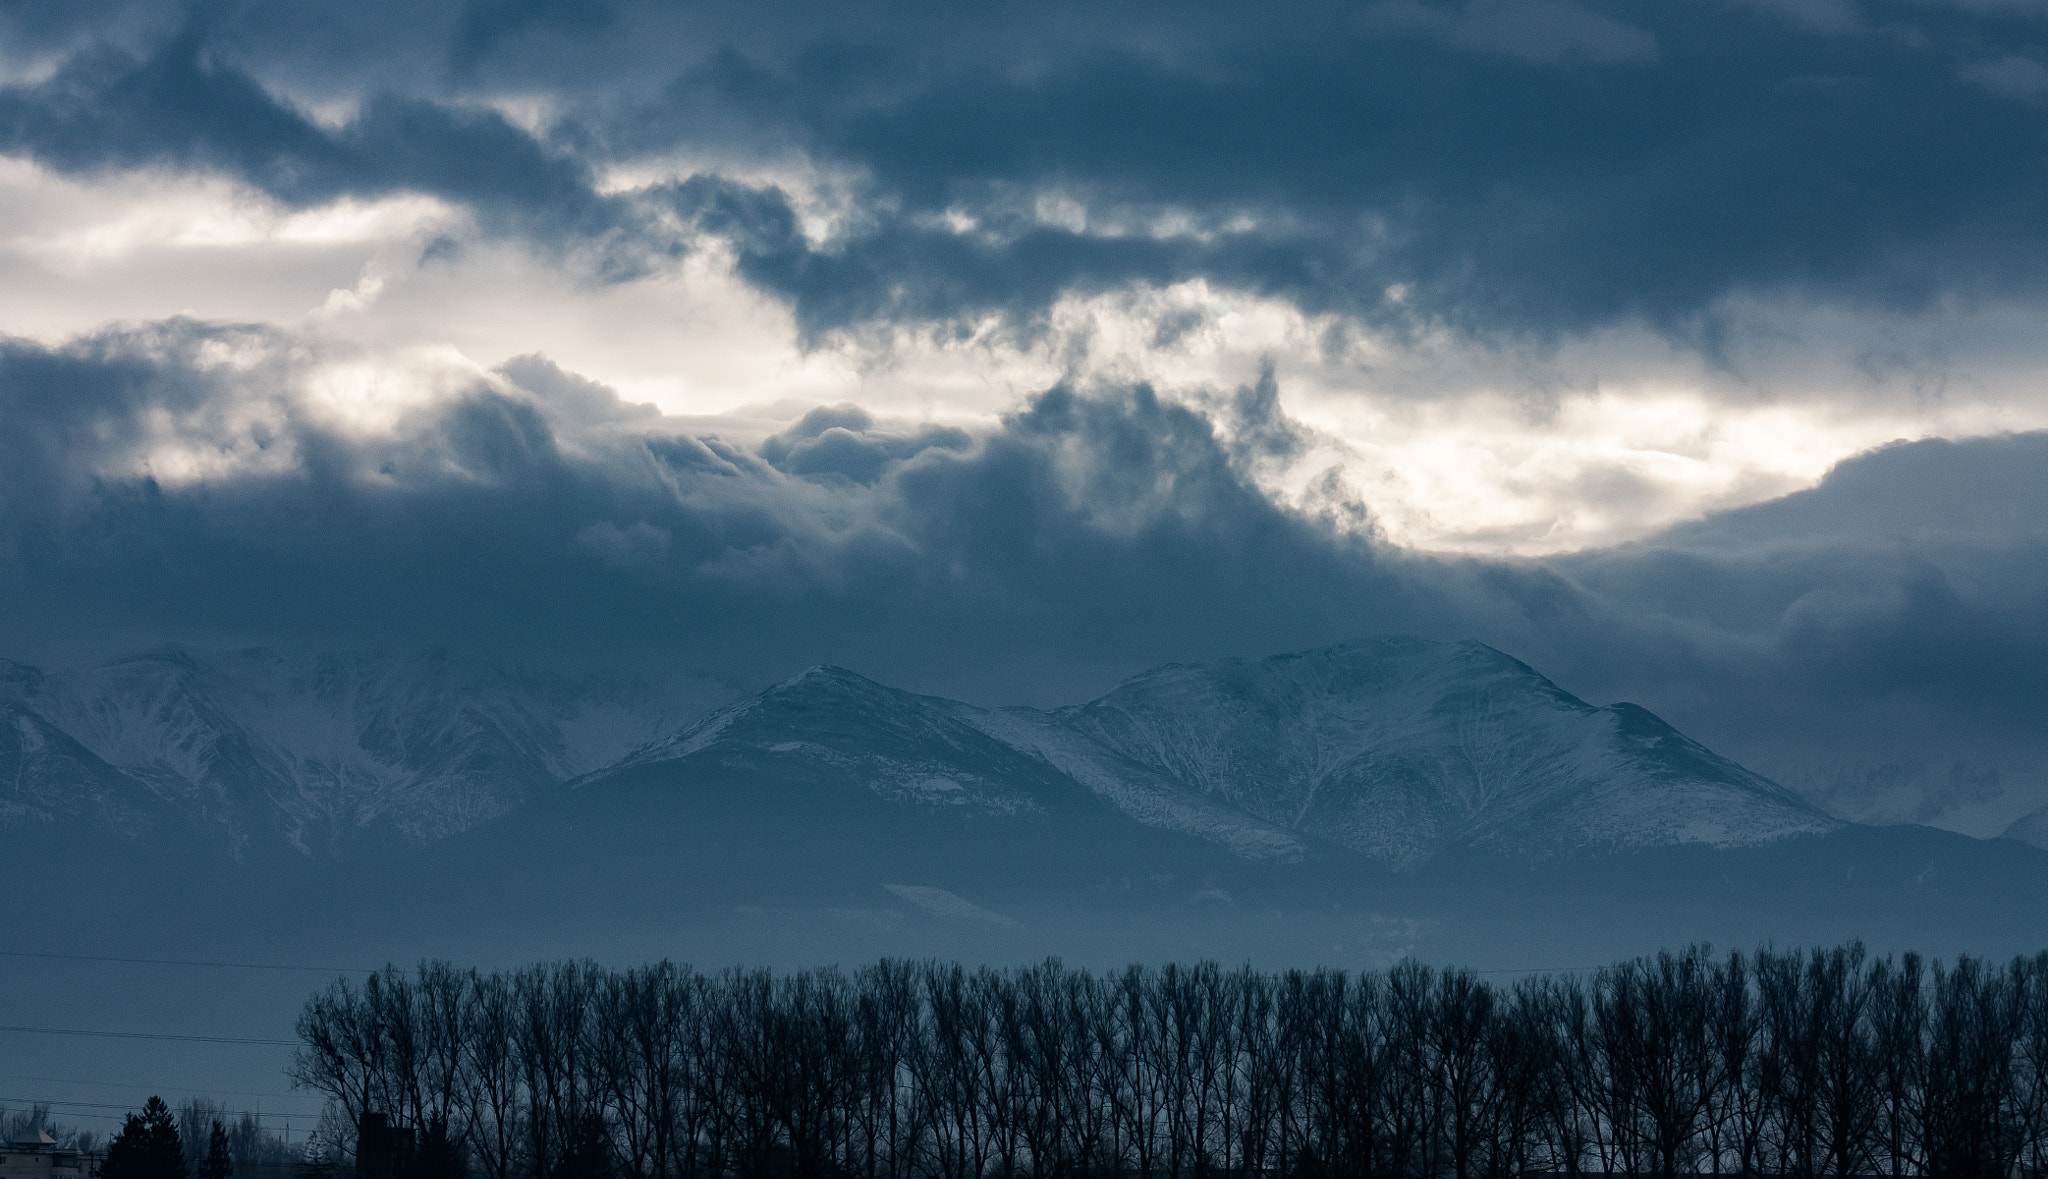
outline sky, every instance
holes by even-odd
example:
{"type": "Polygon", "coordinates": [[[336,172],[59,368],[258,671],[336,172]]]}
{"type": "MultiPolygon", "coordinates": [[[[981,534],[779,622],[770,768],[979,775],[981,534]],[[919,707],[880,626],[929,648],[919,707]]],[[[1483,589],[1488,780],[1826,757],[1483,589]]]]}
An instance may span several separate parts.
{"type": "Polygon", "coordinates": [[[1491,641],[1591,700],[1635,699],[1715,748],[1862,816],[1931,820],[1989,835],[2048,794],[2048,210],[2048,4],[2037,0],[1720,0],[1648,5],[1551,0],[933,5],[514,0],[204,3],[14,0],[0,7],[0,596],[0,650],[59,663],[161,642],[462,643],[543,660],[642,661],[747,689],[819,661],[984,703],[1071,703],[1147,666],[1399,632],[1491,641]]]}

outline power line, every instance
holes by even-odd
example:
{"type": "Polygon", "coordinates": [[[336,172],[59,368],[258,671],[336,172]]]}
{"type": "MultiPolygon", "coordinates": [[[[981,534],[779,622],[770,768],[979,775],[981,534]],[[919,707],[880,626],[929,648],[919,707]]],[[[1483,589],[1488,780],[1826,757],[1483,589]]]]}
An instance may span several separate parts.
{"type": "MultiPolygon", "coordinates": [[[[90,1118],[103,1119],[112,1121],[125,1122],[126,1114],[103,1113],[83,1110],[65,1110],[62,1115],[67,1119],[74,1118],[90,1118]]],[[[40,1104],[55,1104],[53,1103],[36,1103],[40,1104]]]]}
{"type": "MultiPolygon", "coordinates": [[[[121,1110],[130,1113],[136,1112],[136,1107],[130,1104],[69,1101],[50,1099],[32,1099],[13,1097],[0,1097],[0,1104],[11,1104],[30,1106],[46,1106],[63,1109],[65,1116],[102,1116],[125,1117],[125,1113],[118,1115],[98,1115],[82,1111],[89,1110],[121,1110]]],[[[267,1113],[256,1111],[224,1111],[231,1116],[239,1118],[245,1113],[258,1119],[271,1119],[282,1122],[288,1122],[295,1118],[301,1120],[318,1116],[317,1113],[267,1113]]]]}
{"type": "MultiPolygon", "coordinates": [[[[95,1119],[125,1124],[128,1114],[101,1112],[86,1110],[62,1110],[61,1115],[64,1120],[83,1119],[95,1119]]],[[[287,1122],[280,1127],[264,1127],[267,1132],[277,1135],[289,1149],[298,1145],[294,1141],[294,1136],[310,1136],[315,1130],[296,1130],[287,1122]]],[[[302,1120],[318,1120],[307,1114],[302,1120]]],[[[99,1149],[105,1149],[103,1144],[99,1149]]]]}
{"type": "Polygon", "coordinates": [[[79,1085],[90,1087],[121,1088],[153,1093],[172,1092],[206,1096],[271,1097],[283,1099],[296,1099],[314,1096],[302,1091],[296,1094],[259,1091],[241,1091],[199,1088],[170,1085],[157,1085],[128,1082],[111,1082],[69,1078],[54,1078],[39,1076],[0,1074],[0,1080],[19,1081],[42,1084],[79,1085]]]}
{"type": "Polygon", "coordinates": [[[377,968],[195,960],[188,960],[14,951],[0,951],[0,957],[142,965],[154,965],[319,973],[368,974],[377,973],[377,968]]]}
{"type": "Polygon", "coordinates": [[[0,1032],[147,1040],[292,1047],[300,1045],[296,1040],[197,1035],[186,1034],[35,1027],[12,1025],[0,1025],[0,1032]]]}
{"type": "MultiPolygon", "coordinates": [[[[393,967],[382,968],[148,958],[87,955],[0,950],[0,958],[20,958],[124,964],[260,970],[312,973],[374,974],[393,967]]],[[[1568,974],[1593,972],[1605,968],[1601,966],[1567,966],[1563,967],[1476,969],[1467,972],[1480,975],[1527,974],[1568,974]]]]}

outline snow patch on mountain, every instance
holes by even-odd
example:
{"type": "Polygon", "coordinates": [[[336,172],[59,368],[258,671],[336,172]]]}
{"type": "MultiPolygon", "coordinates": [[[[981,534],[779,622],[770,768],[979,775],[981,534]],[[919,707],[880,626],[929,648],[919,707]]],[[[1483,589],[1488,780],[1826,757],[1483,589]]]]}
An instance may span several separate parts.
{"type": "Polygon", "coordinates": [[[741,790],[779,779],[867,792],[910,808],[1014,818],[1106,806],[1148,827],[1202,839],[1248,861],[1289,863],[1344,849],[1391,866],[1413,866],[1454,847],[1489,848],[1524,856],[1683,845],[1737,847],[1832,830],[1840,824],[1790,792],[1697,745],[1640,707],[1590,705],[1484,644],[1388,639],[1261,659],[1156,668],[1077,708],[993,710],[890,688],[841,668],[816,667],[683,726],[675,720],[675,696],[622,677],[548,675],[432,654],[401,659],[247,651],[203,657],[171,648],[64,673],[0,663],[0,822],[88,819],[132,831],[175,819],[223,835],[232,848],[272,840],[308,852],[368,837],[428,841],[485,823],[568,781],[588,787],[642,766],[685,762],[741,790]]]}
{"type": "Polygon", "coordinates": [[[163,648],[91,667],[46,673],[20,667],[0,677],[16,706],[70,736],[117,773],[178,814],[222,835],[237,851],[258,840],[278,840],[303,852],[381,831],[411,841],[438,839],[504,813],[541,790],[610,762],[676,721],[663,696],[622,677],[564,677],[460,660],[442,651],[404,658],[243,650],[202,657],[178,648],[163,648]]]}
{"type": "Polygon", "coordinates": [[[1395,865],[1413,864],[1458,843],[1540,854],[1691,843],[1734,847],[1833,829],[1840,824],[1781,788],[1685,739],[1649,713],[1625,704],[1600,709],[1577,699],[1518,661],[1482,644],[1389,639],[1264,659],[1162,668],[1134,678],[1092,703],[1054,714],[1075,730],[1196,795],[1210,798],[1294,832],[1318,836],[1395,865]]]}
{"type": "Polygon", "coordinates": [[[723,708],[677,733],[634,751],[599,778],[638,766],[706,758],[726,767],[743,766],[763,772],[801,767],[809,771],[830,770],[851,785],[909,804],[1014,816],[1040,811],[1044,804],[1017,781],[1021,760],[1016,749],[990,738],[976,722],[982,711],[964,703],[899,691],[838,667],[812,667],[745,701],[723,708]]]}
{"type": "Polygon", "coordinates": [[[1121,755],[1046,714],[1025,708],[975,713],[971,722],[997,739],[1034,754],[1139,823],[1209,840],[1250,861],[1299,862],[1309,851],[1300,837],[1284,828],[1185,789],[1182,784],[1121,755]]]}
{"type": "Polygon", "coordinates": [[[1169,666],[1141,674],[1087,705],[1055,710],[987,709],[890,689],[839,668],[815,668],[633,754],[627,766],[690,757],[753,765],[778,757],[837,772],[853,784],[918,805],[970,805],[1005,814],[1037,806],[1020,781],[1065,781],[1146,826],[1198,837],[1253,861],[1295,862],[1335,846],[1399,868],[1418,864],[1454,846],[1485,847],[1527,856],[1679,845],[1737,847],[1832,830],[1841,824],[1782,788],[1695,744],[1646,711],[1624,703],[1600,708],[1573,697],[1525,665],[1483,644],[1390,639],[1257,660],[1169,666]]]}

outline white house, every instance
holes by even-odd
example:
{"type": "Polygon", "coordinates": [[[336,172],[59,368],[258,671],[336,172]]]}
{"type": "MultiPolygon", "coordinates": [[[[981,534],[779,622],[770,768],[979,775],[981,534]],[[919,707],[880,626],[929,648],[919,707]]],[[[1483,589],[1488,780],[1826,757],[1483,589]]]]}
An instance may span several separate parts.
{"type": "Polygon", "coordinates": [[[31,1134],[0,1145],[0,1179],[93,1179],[104,1155],[61,1148],[46,1132],[39,1130],[31,1134]]]}

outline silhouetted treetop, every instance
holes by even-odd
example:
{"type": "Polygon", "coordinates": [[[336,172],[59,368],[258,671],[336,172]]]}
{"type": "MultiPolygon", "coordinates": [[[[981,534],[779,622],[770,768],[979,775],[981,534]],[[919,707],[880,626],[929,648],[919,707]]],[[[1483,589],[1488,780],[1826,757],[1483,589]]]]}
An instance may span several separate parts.
{"type": "Polygon", "coordinates": [[[1384,972],[1225,970],[1212,962],[1096,973],[1050,961],[1016,971],[887,960],[859,970],[698,972],[666,962],[621,972],[573,962],[486,974],[437,963],[334,983],[302,1012],[295,1079],[328,1097],[348,1129],[408,1144],[407,1179],[707,1179],[830,1176],[894,1179],[1085,1176],[1149,1179],[1676,1174],[2039,1176],[2048,1171],[2048,954],[2007,963],[1876,958],[1856,946],[1716,956],[1704,947],[1497,985],[1472,972],[1403,962],[1384,972]]]}

